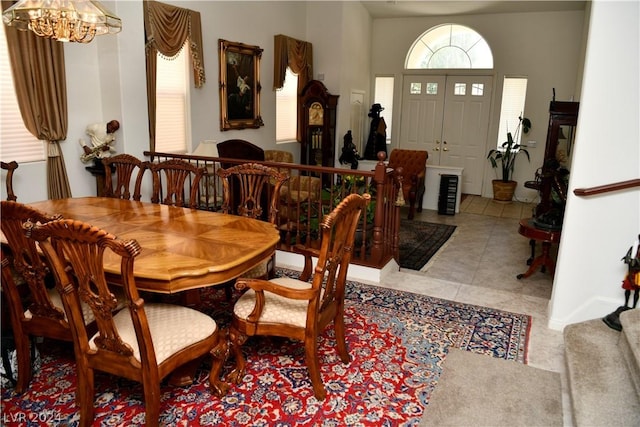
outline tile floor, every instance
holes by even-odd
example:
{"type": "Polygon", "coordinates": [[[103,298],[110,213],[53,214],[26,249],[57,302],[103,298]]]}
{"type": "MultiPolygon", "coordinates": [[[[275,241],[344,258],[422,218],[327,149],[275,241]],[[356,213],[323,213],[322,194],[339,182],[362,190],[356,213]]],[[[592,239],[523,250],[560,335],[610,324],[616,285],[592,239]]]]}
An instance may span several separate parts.
{"type": "Polygon", "coordinates": [[[428,264],[428,269],[423,272],[405,270],[390,272],[379,285],[466,303],[532,315],[532,323],[528,359],[528,364],[535,367],[561,373],[563,377],[563,396],[565,412],[565,425],[572,425],[568,410],[564,358],[564,349],[562,332],[548,329],[548,306],[552,290],[552,279],[548,273],[538,272],[525,279],[517,280],[517,274],[525,272],[528,267],[526,261],[531,255],[529,240],[517,233],[519,218],[530,217],[534,205],[517,202],[504,204],[473,196],[464,199],[460,207],[461,212],[452,216],[438,215],[437,211],[425,210],[417,215],[416,219],[432,222],[454,224],[457,228],[453,236],[428,264]]]}

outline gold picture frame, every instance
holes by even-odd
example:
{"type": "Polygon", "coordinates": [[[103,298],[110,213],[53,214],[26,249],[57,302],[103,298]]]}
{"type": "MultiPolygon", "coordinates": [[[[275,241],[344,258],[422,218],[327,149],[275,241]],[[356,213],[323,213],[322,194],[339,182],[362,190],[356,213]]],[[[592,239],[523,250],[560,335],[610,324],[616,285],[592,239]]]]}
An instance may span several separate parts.
{"type": "Polygon", "coordinates": [[[264,125],[260,112],[260,93],[261,89],[260,78],[260,61],[263,50],[257,46],[253,46],[220,39],[218,45],[219,50],[220,76],[219,86],[221,115],[221,131],[236,129],[257,128],[264,125]]]}

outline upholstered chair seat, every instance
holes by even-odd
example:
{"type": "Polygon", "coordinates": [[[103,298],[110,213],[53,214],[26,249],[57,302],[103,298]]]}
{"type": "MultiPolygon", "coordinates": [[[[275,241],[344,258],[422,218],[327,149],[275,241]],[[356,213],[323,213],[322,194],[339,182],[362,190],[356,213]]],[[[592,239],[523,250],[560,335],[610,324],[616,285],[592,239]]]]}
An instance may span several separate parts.
{"type": "MultiPolygon", "coordinates": [[[[308,301],[304,300],[297,300],[284,297],[275,293],[265,292],[265,306],[258,321],[268,323],[284,323],[296,327],[304,328],[307,320],[308,301]]],[[[254,289],[248,289],[238,300],[234,307],[234,316],[245,321],[247,321],[256,304],[256,295],[254,289]]],[[[287,277],[273,278],[271,282],[279,285],[284,288],[300,290],[307,289],[311,289],[311,283],[287,277]]],[[[321,289],[321,294],[320,299],[322,299],[324,289],[321,289]]]]}
{"type": "MultiPolygon", "coordinates": [[[[217,324],[212,318],[200,312],[187,307],[158,303],[150,303],[145,305],[146,316],[149,323],[149,330],[154,347],[157,364],[161,364],[169,357],[188,347],[205,339],[216,332],[217,324]],[[184,325],[189,325],[189,328],[184,328],[184,325]]],[[[133,356],[136,360],[141,361],[140,352],[138,341],[130,313],[126,311],[121,311],[112,318],[122,340],[133,349],[133,356]]],[[[98,350],[94,340],[101,335],[97,332],[90,340],[89,344],[91,349],[98,350]]]]}

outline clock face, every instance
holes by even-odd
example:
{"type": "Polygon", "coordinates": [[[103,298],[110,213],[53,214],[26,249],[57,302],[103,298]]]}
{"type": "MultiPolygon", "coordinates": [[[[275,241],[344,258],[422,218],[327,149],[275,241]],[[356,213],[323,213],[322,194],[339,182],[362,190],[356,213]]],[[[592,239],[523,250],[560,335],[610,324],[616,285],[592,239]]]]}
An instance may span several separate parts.
{"type": "Polygon", "coordinates": [[[318,102],[313,102],[309,108],[309,125],[323,125],[323,115],[324,111],[322,105],[318,102]]]}

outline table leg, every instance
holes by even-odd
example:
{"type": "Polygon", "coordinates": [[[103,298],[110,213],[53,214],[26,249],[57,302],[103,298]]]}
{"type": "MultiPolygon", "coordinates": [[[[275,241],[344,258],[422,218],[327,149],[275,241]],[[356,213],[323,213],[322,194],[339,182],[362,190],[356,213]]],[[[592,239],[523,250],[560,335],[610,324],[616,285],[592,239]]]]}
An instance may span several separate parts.
{"type": "Polygon", "coordinates": [[[544,271],[545,267],[553,277],[555,268],[555,264],[549,253],[550,252],[551,242],[542,242],[542,254],[533,260],[528,270],[524,273],[517,275],[517,279],[527,278],[533,274],[539,266],[544,271]]]}
{"type": "Polygon", "coordinates": [[[527,261],[527,265],[531,265],[531,264],[535,258],[535,253],[536,243],[535,239],[530,239],[529,243],[531,248],[531,255],[529,259],[527,261]]]}

